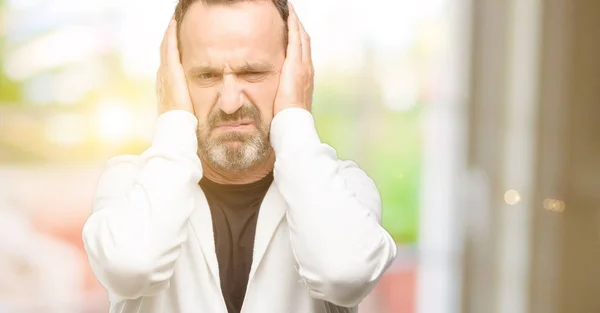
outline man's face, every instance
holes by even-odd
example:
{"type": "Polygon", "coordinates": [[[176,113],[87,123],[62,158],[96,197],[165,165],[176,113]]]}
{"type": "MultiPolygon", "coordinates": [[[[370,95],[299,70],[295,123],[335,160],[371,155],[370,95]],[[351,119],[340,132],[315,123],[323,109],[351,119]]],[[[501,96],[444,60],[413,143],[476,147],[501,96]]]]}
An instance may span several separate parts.
{"type": "Polygon", "coordinates": [[[285,55],[285,47],[283,36],[284,23],[271,1],[243,1],[225,5],[205,5],[198,1],[189,8],[180,26],[180,46],[182,57],[182,64],[188,80],[189,89],[195,112],[200,124],[198,132],[200,157],[205,161],[222,170],[236,172],[250,168],[266,158],[270,151],[269,135],[270,125],[273,115],[273,104],[279,84],[279,78],[285,55]]]}

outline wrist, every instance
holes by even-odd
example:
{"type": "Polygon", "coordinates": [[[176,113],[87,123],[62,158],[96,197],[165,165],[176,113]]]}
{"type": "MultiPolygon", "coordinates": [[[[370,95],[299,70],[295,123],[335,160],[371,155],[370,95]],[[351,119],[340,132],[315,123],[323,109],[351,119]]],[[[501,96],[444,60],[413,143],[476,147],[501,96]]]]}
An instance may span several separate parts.
{"type": "Polygon", "coordinates": [[[314,119],[312,115],[306,108],[298,107],[287,107],[275,115],[271,124],[271,130],[270,134],[271,144],[278,158],[283,154],[292,153],[309,146],[318,145],[321,143],[314,124],[314,119]]]}
{"type": "Polygon", "coordinates": [[[152,146],[160,149],[175,150],[183,152],[196,154],[198,147],[197,135],[198,120],[193,114],[185,110],[174,109],[163,113],[159,115],[156,121],[155,132],[154,137],[152,142],[152,146]]]}
{"type": "Polygon", "coordinates": [[[300,109],[308,111],[310,114],[310,110],[308,110],[306,106],[302,104],[286,104],[288,105],[284,105],[276,106],[276,111],[275,109],[274,114],[275,116],[281,112],[288,109],[300,109]]]}

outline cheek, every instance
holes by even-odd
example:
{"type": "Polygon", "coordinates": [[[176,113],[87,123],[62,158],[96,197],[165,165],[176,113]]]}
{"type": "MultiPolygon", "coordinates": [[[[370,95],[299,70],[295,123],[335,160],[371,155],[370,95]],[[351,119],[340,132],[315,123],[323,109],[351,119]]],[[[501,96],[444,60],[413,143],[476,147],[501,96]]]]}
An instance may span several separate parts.
{"type": "Polygon", "coordinates": [[[257,106],[266,122],[269,121],[273,118],[273,106],[277,91],[279,83],[279,76],[274,76],[269,79],[259,83],[252,84],[248,84],[245,89],[247,95],[253,103],[257,106]]]}
{"type": "Polygon", "coordinates": [[[189,84],[188,87],[194,110],[194,112],[199,121],[201,122],[206,120],[215,103],[217,96],[217,92],[215,88],[200,87],[189,84]]]}

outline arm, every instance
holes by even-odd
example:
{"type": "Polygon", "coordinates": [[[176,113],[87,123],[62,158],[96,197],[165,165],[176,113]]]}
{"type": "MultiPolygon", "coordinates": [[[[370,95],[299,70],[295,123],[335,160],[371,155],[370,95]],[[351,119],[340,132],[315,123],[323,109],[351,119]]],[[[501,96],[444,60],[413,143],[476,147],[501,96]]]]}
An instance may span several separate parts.
{"type": "Polygon", "coordinates": [[[271,140],[277,156],[274,170],[275,182],[289,206],[287,217],[293,251],[299,266],[299,272],[310,290],[312,297],[322,299],[340,306],[351,307],[356,306],[373,288],[395,257],[397,248],[390,235],[380,226],[381,214],[381,202],[379,193],[374,183],[355,163],[338,161],[335,150],[321,142],[315,129],[312,116],[308,111],[297,108],[290,108],[282,111],[273,119],[271,131],[271,140]]]}
{"type": "Polygon", "coordinates": [[[201,164],[197,154],[197,143],[196,134],[197,120],[191,113],[179,110],[162,114],[157,120],[155,137],[151,147],[139,156],[124,156],[115,158],[109,161],[99,180],[93,204],[93,212],[86,222],[83,229],[83,242],[93,272],[102,285],[113,295],[120,299],[134,299],[139,297],[152,295],[168,287],[175,263],[180,253],[180,246],[186,239],[188,219],[194,207],[194,194],[202,174],[201,164]]]}

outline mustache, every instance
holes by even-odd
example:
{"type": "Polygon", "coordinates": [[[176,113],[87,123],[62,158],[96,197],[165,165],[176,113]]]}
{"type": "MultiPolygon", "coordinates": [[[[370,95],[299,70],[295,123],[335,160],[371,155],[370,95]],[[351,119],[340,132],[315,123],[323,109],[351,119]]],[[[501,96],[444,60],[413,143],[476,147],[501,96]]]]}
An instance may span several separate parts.
{"type": "Polygon", "coordinates": [[[229,122],[234,122],[242,120],[251,120],[260,125],[261,119],[261,115],[259,109],[252,105],[244,105],[234,112],[235,113],[228,114],[217,108],[209,115],[208,120],[208,124],[211,129],[216,128],[218,125],[229,122]]]}

